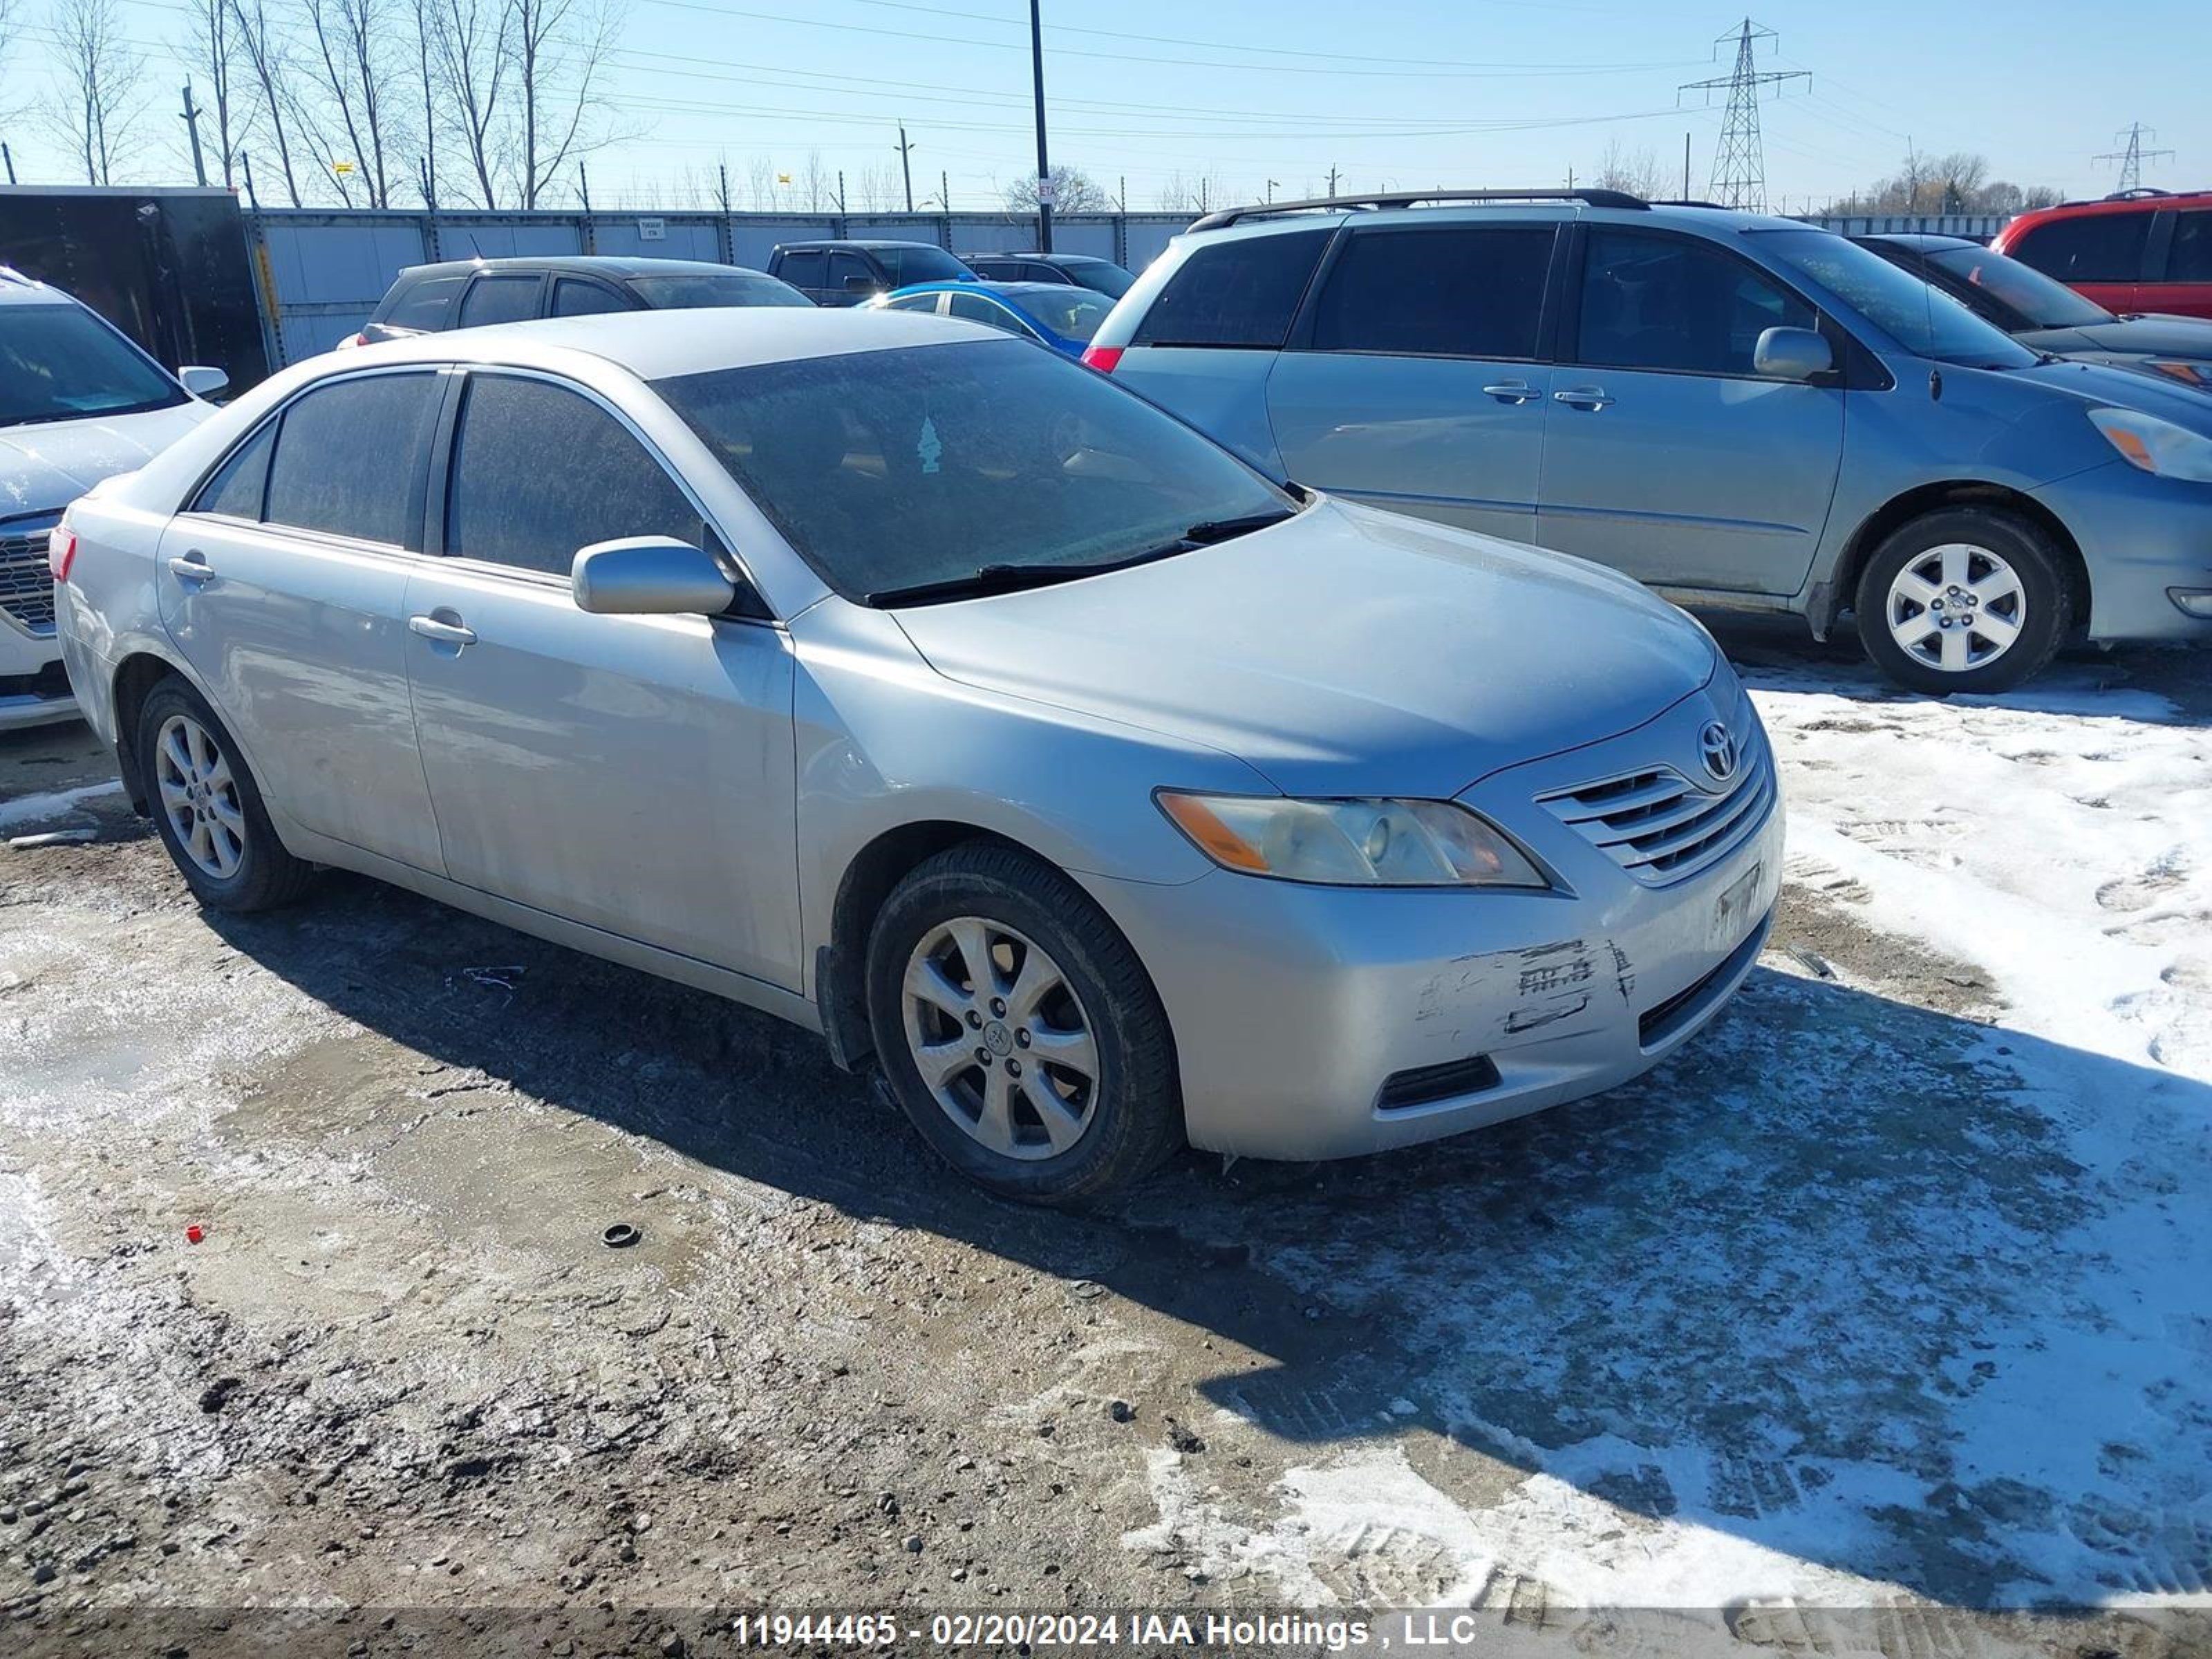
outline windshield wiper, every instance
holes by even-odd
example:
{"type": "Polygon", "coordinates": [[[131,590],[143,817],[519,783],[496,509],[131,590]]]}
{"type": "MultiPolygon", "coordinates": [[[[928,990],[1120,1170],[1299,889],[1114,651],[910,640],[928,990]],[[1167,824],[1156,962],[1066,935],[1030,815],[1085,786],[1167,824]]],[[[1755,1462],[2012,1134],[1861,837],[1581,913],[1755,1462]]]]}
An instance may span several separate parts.
{"type": "Polygon", "coordinates": [[[1202,521],[1186,529],[1182,536],[1187,542],[1200,544],[1212,544],[1267,527],[1295,516],[1297,508],[1273,508],[1266,511],[1235,517],[1202,521]]]}
{"type": "Polygon", "coordinates": [[[990,562],[962,575],[903,586],[872,591],[864,595],[870,605],[878,606],[980,596],[1048,585],[1119,569],[1142,560],[1123,560],[1091,563],[1023,565],[990,562]]]}

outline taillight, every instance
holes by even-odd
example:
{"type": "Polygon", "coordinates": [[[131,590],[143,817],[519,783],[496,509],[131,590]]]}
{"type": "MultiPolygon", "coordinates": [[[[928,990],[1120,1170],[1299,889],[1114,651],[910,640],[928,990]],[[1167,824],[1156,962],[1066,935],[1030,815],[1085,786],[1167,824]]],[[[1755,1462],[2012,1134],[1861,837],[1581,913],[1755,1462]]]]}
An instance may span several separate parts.
{"type": "Polygon", "coordinates": [[[49,571],[57,584],[67,581],[77,548],[77,539],[73,532],[65,525],[56,527],[50,534],[47,550],[49,571]]]}
{"type": "Polygon", "coordinates": [[[1082,363],[1103,374],[1111,374],[1123,356],[1125,348],[1092,345],[1086,348],[1081,357],[1082,363]]]}
{"type": "Polygon", "coordinates": [[[370,343],[365,332],[358,332],[340,340],[336,346],[337,349],[353,349],[370,343]]]}

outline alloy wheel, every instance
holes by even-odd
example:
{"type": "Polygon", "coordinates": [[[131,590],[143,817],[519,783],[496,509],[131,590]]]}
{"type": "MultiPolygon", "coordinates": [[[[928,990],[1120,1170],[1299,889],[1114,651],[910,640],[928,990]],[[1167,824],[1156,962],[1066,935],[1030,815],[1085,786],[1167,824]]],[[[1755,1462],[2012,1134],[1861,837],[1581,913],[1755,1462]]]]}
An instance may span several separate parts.
{"type": "Polygon", "coordinates": [[[1984,546],[1953,542],[1932,547],[1910,559],[1893,579],[1887,597],[1886,620],[1893,641],[1914,660],[1945,672],[1960,673],[1984,666],[2005,654],[2019,638],[2026,618],[2027,596],[2019,574],[2003,558],[1984,546]]]}
{"type": "Polygon", "coordinates": [[[1047,951],[1017,930],[982,918],[963,915],[930,928],[909,955],[902,985],[902,1023],[912,1060],[924,1085],[945,1113],[971,1139],[1002,1156],[1029,1161],[1054,1157],[1073,1149],[1093,1120],[1098,1097],[1101,1059],[1093,1024],[1064,972],[1047,951]]]}
{"type": "Polygon", "coordinates": [[[211,734],[191,716],[177,714],[162,724],[155,742],[155,774],[161,808],[180,851],[204,875],[225,881],[238,872],[246,856],[247,826],[229,761],[211,734]]]}

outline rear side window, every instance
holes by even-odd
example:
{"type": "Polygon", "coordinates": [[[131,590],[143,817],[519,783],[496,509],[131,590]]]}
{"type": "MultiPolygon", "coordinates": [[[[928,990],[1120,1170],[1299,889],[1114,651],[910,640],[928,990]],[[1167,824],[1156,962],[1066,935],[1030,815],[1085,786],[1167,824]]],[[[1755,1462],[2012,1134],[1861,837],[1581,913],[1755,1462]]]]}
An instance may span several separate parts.
{"type": "Polygon", "coordinates": [[[246,442],[239,447],[201,489],[190,510],[256,521],[262,518],[266,483],[277,422],[266,422],[246,442]]]}
{"type": "Polygon", "coordinates": [[[1133,337],[1133,344],[1279,349],[1332,230],[1316,229],[1221,241],[1197,248],[1174,273],[1151,307],[1133,337]]]}
{"type": "Polygon", "coordinates": [[[965,262],[976,275],[988,280],[1012,280],[1022,268],[1018,262],[995,259],[971,258],[965,262]]]}
{"type": "Polygon", "coordinates": [[[465,274],[427,277],[409,286],[387,301],[389,309],[382,311],[374,320],[387,326],[422,331],[439,331],[451,325],[453,307],[467,279],[465,274]]]}
{"type": "Polygon", "coordinates": [[[825,254],[817,249],[787,253],[775,273],[781,279],[795,287],[804,289],[819,289],[824,286],[823,277],[825,254]]]}
{"type": "Polygon", "coordinates": [[[375,375],[336,381],[309,391],[286,407],[269,470],[264,518],[270,523],[400,546],[409,543],[416,484],[424,467],[441,392],[439,376],[427,373],[375,375]]]}
{"type": "Polygon", "coordinates": [[[965,320],[980,323],[1010,332],[1027,336],[1027,331],[1009,311],[994,302],[977,295],[953,293],[948,296],[947,312],[950,315],[965,320]]]}
{"type": "Polygon", "coordinates": [[[2008,252],[2027,264],[2065,283],[2133,283],[2142,280],[2144,253],[2153,216],[2149,211],[2085,215],[2053,220],[2031,228],[2008,252]]]}
{"type": "Polygon", "coordinates": [[[580,316],[621,312],[635,308],[625,298],[611,289],[594,282],[565,278],[556,282],[551,315],[557,317],[580,316]]]}
{"type": "Polygon", "coordinates": [[[879,248],[874,252],[894,287],[924,282],[965,280],[973,274],[969,267],[942,248],[917,245],[879,248]]]}
{"type": "Polygon", "coordinates": [[[1551,228],[1514,228],[1401,230],[1352,235],[1332,267],[1316,307],[1313,343],[1316,349],[1498,359],[1534,358],[1555,233],[1551,228]]]}
{"type": "Polygon", "coordinates": [[[2212,209],[2182,211],[2177,216],[2165,280],[2177,283],[2212,283],[2212,209]]]}
{"type": "Polygon", "coordinates": [[[656,459],[622,423],[587,398],[549,382],[494,374],[472,375],[463,408],[448,487],[445,550],[449,555],[567,577],[579,548],[605,540],[657,534],[707,546],[702,518],[656,459]],[[562,457],[559,467],[547,467],[548,456],[562,457]]]}
{"type": "Polygon", "coordinates": [[[462,302],[459,315],[459,326],[468,327],[529,319],[535,316],[540,280],[538,276],[481,276],[472,283],[462,302]]]}
{"type": "MultiPolygon", "coordinates": [[[[1720,375],[1753,375],[1754,346],[1768,327],[1814,328],[1816,314],[1805,301],[1747,264],[1722,251],[1688,239],[1595,228],[1588,239],[1579,317],[1577,361],[1588,365],[1720,375]]],[[[1891,269],[1852,248],[1877,270],[1891,269]]]]}

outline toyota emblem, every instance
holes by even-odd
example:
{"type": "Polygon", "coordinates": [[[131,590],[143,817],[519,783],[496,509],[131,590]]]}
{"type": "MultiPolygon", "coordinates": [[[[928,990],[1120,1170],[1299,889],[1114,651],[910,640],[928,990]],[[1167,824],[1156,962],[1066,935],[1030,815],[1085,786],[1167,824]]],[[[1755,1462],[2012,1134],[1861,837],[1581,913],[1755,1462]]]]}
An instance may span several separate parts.
{"type": "Polygon", "coordinates": [[[1723,721],[1715,720],[1705,724],[1699,734],[1699,749],[1705,769],[1715,781],[1726,784],[1735,775],[1741,759],[1736,737],[1723,721]]]}

